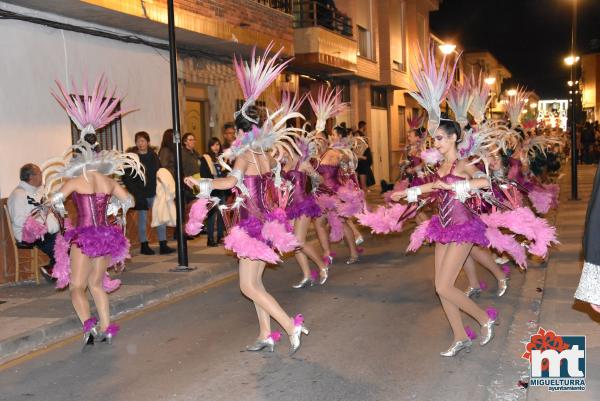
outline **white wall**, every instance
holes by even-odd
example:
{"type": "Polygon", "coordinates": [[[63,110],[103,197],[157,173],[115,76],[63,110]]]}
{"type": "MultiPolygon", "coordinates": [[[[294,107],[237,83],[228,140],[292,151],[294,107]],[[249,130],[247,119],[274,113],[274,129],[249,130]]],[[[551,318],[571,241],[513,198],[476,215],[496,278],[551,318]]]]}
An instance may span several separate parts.
{"type": "Polygon", "coordinates": [[[101,73],[105,73],[111,89],[116,85],[118,94],[126,96],[122,104],[125,109],[140,109],[123,117],[122,122],[124,147],[132,145],[135,132],[142,130],[149,132],[153,144],[158,146],[164,129],[171,127],[170,90],[168,53],[145,46],[129,44],[118,41],[51,28],[21,21],[3,20],[0,24],[0,197],[7,197],[18,182],[18,168],[29,161],[40,165],[48,158],[58,156],[71,144],[70,125],[67,115],[50,94],[50,90],[55,88],[54,79],[64,82],[72,77],[80,88],[86,75],[92,85],[101,73]]]}

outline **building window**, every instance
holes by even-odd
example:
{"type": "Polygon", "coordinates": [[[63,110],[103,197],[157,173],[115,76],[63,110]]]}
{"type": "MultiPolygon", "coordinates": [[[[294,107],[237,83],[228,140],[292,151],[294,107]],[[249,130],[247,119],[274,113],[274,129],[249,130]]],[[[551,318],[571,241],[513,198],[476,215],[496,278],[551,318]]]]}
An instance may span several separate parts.
{"type": "MultiPolygon", "coordinates": [[[[120,116],[116,118],[109,124],[96,132],[96,134],[101,150],[114,150],[112,149],[123,151],[122,129],[121,118],[120,116]]],[[[74,144],[80,140],[81,129],[80,131],[75,124],[71,120],[71,129],[72,143],[74,144]]],[[[114,110],[115,112],[120,110],[120,101],[114,110]]],[[[83,96],[80,96],[81,100],[84,101],[83,96]]]]}
{"type": "Polygon", "coordinates": [[[340,89],[341,89],[342,98],[342,102],[348,103],[351,102],[350,82],[347,80],[341,80],[336,83],[336,86],[340,89]]]}
{"type": "Polygon", "coordinates": [[[387,91],[385,87],[371,87],[371,106],[379,108],[388,108],[387,95],[387,91]]]}
{"type": "Polygon", "coordinates": [[[406,142],[406,120],[405,107],[403,106],[398,106],[399,129],[399,142],[397,145],[401,146],[405,144],[406,142]]]}
{"type": "Polygon", "coordinates": [[[374,60],[374,55],[372,43],[372,36],[370,31],[360,26],[357,26],[358,33],[359,49],[359,56],[372,60],[374,60]]]}
{"type": "Polygon", "coordinates": [[[406,13],[405,10],[406,4],[405,0],[398,3],[392,3],[390,11],[391,11],[390,26],[391,44],[392,66],[396,71],[406,72],[406,21],[405,17],[406,13]]]}

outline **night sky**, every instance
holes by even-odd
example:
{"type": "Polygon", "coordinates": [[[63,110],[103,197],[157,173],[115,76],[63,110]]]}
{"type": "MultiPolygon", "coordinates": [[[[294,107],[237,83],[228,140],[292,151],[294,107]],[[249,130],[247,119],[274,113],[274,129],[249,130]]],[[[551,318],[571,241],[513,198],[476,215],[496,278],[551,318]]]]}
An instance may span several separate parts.
{"type": "MultiPolygon", "coordinates": [[[[439,11],[430,13],[430,25],[432,32],[443,40],[450,42],[454,41],[464,47],[467,51],[488,50],[512,73],[513,78],[504,82],[503,88],[517,84],[525,85],[528,89],[536,91],[541,98],[566,98],[566,82],[569,78],[569,69],[564,65],[563,58],[570,54],[572,10],[573,0],[442,0],[439,11]]],[[[600,0],[577,0],[578,8],[578,16],[577,41],[580,54],[591,53],[600,53],[600,0]]]]}

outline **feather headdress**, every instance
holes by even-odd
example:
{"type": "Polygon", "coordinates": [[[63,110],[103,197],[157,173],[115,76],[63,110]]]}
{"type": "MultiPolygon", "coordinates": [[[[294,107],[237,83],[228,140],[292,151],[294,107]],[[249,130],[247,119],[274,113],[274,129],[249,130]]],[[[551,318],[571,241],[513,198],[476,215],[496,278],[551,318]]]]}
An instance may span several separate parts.
{"type": "Polygon", "coordinates": [[[423,113],[413,113],[407,118],[407,122],[408,124],[410,129],[418,129],[422,127],[425,119],[425,114],[423,113]]]}
{"type": "Polygon", "coordinates": [[[468,123],[468,111],[474,99],[475,93],[472,91],[468,82],[455,82],[448,91],[447,101],[450,108],[451,108],[455,115],[456,120],[463,129],[468,123]]]}
{"type": "Polygon", "coordinates": [[[253,48],[251,56],[251,64],[234,56],[233,64],[242,90],[245,101],[241,109],[235,113],[236,117],[240,113],[247,119],[253,123],[258,124],[256,120],[248,117],[245,112],[248,107],[252,105],[258,98],[286,67],[293,59],[289,59],[279,64],[276,62],[283,49],[283,47],[269,59],[269,54],[273,46],[273,42],[269,42],[262,57],[255,57],[256,47],[253,48]]]}
{"type": "Polygon", "coordinates": [[[416,58],[411,66],[411,74],[417,90],[408,93],[428,112],[428,131],[432,136],[438,126],[441,116],[440,104],[445,97],[453,79],[456,66],[458,61],[458,57],[451,68],[445,54],[440,64],[439,69],[436,65],[435,52],[435,46],[430,44],[426,56],[419,48],[419,57],[416,58]]]}
{"type": "Polygon", "coordinates": [[[139,159],[138,155],[134,153],[125,153],[115,150],[104,150],[100,152],[96,152],[91,145],[84,141],[71,146],[65,151],[61,157],[53,158],[46,161],[41,167],[46,194],[51,193],[55,184],[63,179],[85,176],[87,171],[95,171],[104,175],[116,175],[121,176],[125,174],[127,170],[131,170],[134,176],[140,176],[145,183],[145,170],[139,159]]]}
{"type": "Polygon", "coordinates": [[[308,100],[315,115],[317,120],[315,129],[318,133],[324,131],[327,119],[331,118],[341,113],[347,109],[348,104],[341,101],[341,89],[337,88],[329,88],[324,85],[319,88],[318,94],[316,100],[309,94],[308,100]]]}
{"type": "Polygon", "coordinates": [[[115,110],[123,98],[115,97],[116,88],[109,92],[107,81],[103,74],[97,80],[91,93],[88,90],[87,82],[84,82],[82,98],[78,95],[79,91],[77,86],[73,80],[71,85],[76,95],[70,95],[62,83],[57,80],[55,81],[59,91],[59,93],[51,92],[53,96],[67,113],[73,122],[81,132],[80,137],[80,142],[88,134],[92,134],[108,124],[116,118],[132,111],[133,110],[115,110]]]}
{"type": "Polygon", "coordinates": [[[524,107],[526,103],[529,93],[524,87],[517,86],[516,93],[514,96],[510,96],[505,106],[505,110],[508,115],[512,128],[516,128],[520,123],[521,114],[524,107]]]}
{"type": "Polygon", "coordinates": [[[485,165],[489,157],[501,152],[506,152],[509,146],[510,140],[514,132],[507,127],[505,123],[499,120],[491,120],[479,126],[477,129],[472,129],[465,132],[465,136],[458,146],[459,155],[462,159],[467,158],[471,158],[470,164],[475,164],[483,161],[485,165]]]}
{"type": "Polygon", "coordinates": [[[561,139],[548,137],[543,135],[535,135],[530,137],[523,141],[522,146],[523,151],[526,156],[531,160],[535,158],[537,151],[544,155],[546,155],[547,148],[552,145],[560,144],[563,142],[561,139]]]}
{"type": "Polygon", "coordinates": [[[477,124],[480,124],[484,119],[486,110],[492,99],[490,96],[490,88],[484,81],[482,72],[476,79],[472,70],[469,85],[473,94],[473,99],[468,110],[477,124]]]}
{"type": "Polygon", "coordinates": [[[291,60],[289,60],[277,65],[276,61],[282,49],[269,59],[268,54],[273,46],[272,41],[267,47],[263,56],[255,58],[255,49],[253,49],[251,63],[234,58],[235,69],[246,101],[242,107],[236,114],[241,113],[245,118],[254,123],[251,129],[247,132],[238,131],[236,139],[226,151],[220,156],[220,160],[225,164],[224,160],[232,160],[249,149],[261,153],[270,150],[281,153],[274,149],[293,151],[299,152],[295,144],[295,138],[302,129],[287,126],[288,120],[295,118],[304,118],[297,110],[300,105],[299,99],[291,99],[289,94],[284,98],[278,109],[271,113],[267,110],[266,119],[260,128],[257,121],[248,117],[245,112],[246,108],[253,104],[260,94],[272,83],[291,60]]]}

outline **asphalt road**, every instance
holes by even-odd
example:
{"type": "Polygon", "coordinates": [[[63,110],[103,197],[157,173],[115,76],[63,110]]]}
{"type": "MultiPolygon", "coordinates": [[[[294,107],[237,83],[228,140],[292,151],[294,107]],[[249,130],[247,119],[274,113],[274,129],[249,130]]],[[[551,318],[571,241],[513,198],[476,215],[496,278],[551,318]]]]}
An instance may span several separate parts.
{"type": "MultiPolygon", "coordinates": [[[[433,248],[426,247],[416,254],[404,255],[408,236],[404,235],[369,238],[365,244],[366,251],[360,264],[347,266],[342,262],[348,251],[338,248],[338,257],[326,286],[294,291],[290,286],[300,275],[296,262],[290,258],[283,266],[266,270],[265,285],[290,314],[303,313],[311,333],[303,339],[302,349],[293,358],[287,357],[288,341],[284,338],[274,353],[243,352],[244,346],[253,342],[258,332],[255,312],[251,303],[241,295],[234,279],[122,320],[122,331],[112,345],[97,344],[90,352],[82,353],[78,337],[49,350],[33,354],[0,372],[0,400],[86,401],[133,400],[291,400],[341,400],[345,401],[388,400],[485,400],[496,397],[499,389],[492,383],[502,361],[515,355],[505,355],[508,331],[517,307],[525,275],[515,272],[507,295],[499,300],[494,294],[495,284],[492,276],[480,268],[480,277],[488,282],[490,289],[477,302],[484,307],[495,306],[499,309],[502,324],[498,328],[497,336],[486,348],[474,344],[473,352],[453,358],[442,358],[438,354],[452,343],[451,331],[433,287],[433,248]]],[[[475,322],[467,317],[464,322],[479,331],[475,322]]],[[[466,282],[462,274],[457,284],[465,289],[466,282]]]]}

